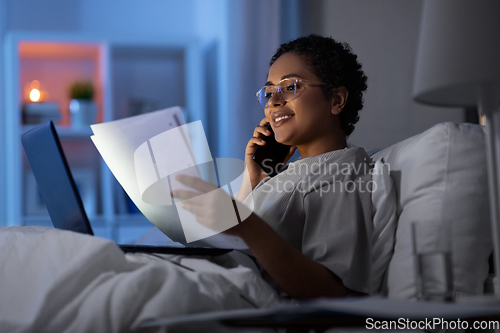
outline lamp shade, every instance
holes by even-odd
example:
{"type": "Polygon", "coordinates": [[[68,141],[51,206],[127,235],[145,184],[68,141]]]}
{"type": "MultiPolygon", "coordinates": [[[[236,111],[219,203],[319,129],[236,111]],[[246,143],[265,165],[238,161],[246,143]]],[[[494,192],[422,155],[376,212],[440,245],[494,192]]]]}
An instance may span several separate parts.
{"type": "Polygon", "coordinates": [[[478,102],[480,89],[487,89],[491,91],[500,92],[500,0],[428,0],[424,4],[414,78],[413,95],[416,101],[427,104],[446,106],[476,106],[478,102]]]}

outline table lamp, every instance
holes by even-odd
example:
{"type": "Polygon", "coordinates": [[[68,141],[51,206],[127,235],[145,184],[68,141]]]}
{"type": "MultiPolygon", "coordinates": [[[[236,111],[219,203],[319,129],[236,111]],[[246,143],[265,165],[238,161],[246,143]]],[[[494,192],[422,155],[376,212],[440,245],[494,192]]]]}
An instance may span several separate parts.
{"type": "MultiPolygon", "coordinates": [[[[495,271],[498,278],[500,270],[500,203],[499,198],[500,132],[500,0],[426,0],[423,9],[415,71],[413,95],[417,102],[438,106],[468,107],[475,106],[486,119],[486,143],[487,151],[491,223],[493,238],[495,271]]],[[[500,287],[495,283],[495,294],[500,297],[500,287]]]]}

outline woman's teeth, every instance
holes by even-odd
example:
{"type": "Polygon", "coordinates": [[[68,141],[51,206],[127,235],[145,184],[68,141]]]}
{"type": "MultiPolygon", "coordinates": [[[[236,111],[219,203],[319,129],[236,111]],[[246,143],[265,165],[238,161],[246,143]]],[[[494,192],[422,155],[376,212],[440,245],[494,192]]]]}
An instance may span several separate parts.
{"type": "Polygon", "coordinates": [[[289,118],[292,116],[280,116],[282,117],[277,117],[275,120],[275,122],[277,122],[283,119],[289,118]]]}

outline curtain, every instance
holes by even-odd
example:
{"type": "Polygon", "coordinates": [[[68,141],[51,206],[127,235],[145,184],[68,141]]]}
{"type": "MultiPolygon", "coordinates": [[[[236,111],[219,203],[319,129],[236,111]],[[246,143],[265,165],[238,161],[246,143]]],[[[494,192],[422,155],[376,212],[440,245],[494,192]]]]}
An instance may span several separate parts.
{"type": "Polygon", "coordinates": [[[215,141],[217,156],[244,159],[244,153],[246,145],[253,133],[254,128],[264,117],[264,112],[258,103],[254,93],[266,83],[270,59],[281,43],[294,39],[308,32],[306,0],[228,0],[227,5],[227,33],[226,37],[225,54],[221,54],[224,69],[219,84],[219,102],[216,135],[211,134],[211,138],[215,141]]]}

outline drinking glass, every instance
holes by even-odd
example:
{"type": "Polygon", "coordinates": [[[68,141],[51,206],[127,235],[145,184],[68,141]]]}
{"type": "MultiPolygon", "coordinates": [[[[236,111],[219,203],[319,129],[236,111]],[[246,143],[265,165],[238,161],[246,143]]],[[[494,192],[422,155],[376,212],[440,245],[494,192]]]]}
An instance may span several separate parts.
{"type": "Polygon", "coordinates": [[[442,301],[453,301],[453,296],[452,247],[451,227],[443,223],[429,222],[424,222],[412,222],[411,229],[417,287],[417,298],[421,300],[442,301]]]}

